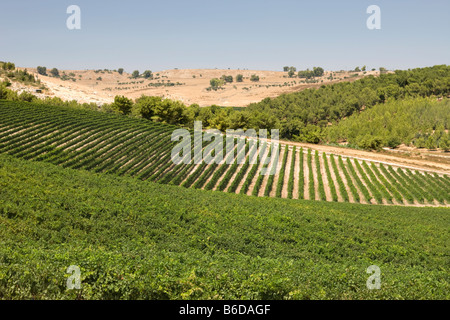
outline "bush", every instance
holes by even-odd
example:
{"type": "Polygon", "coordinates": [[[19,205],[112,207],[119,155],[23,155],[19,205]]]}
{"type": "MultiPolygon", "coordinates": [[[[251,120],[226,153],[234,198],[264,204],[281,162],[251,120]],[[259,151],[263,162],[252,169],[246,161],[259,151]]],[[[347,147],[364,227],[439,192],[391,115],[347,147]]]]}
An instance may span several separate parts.
{"type": "Polygon", "coordinates": [[[401,140],[396,136],[393,136],[389,137],[386,143],[386,145],[390,148],[394,148],[398,147],[401,143],[401,140]]]}
{"type": "Polygon", "coordinates": [[[30,102],[32,102],[36,97],[32,94],[26,91],[24,91],[18,96],[19,100],[30,102]]]}
{"type": "Polygon", "coordinates": [[[366,135],[359,140],[357,144],[359,147],[368,150],[379,150],[382,146],[382,139],[379,137],[375,137],[370,135],[366,135]]]}
{"type": "Polygon", "coordinates": [[[259,76],[258,76],[254,74],[252,75],[251,76],[250,80],[254,82],[258,82],[260,80],[259,76]]]}
{"type": "Polygon", "coordinates": [[[216,78],[214,78],[210,80],[210,85],[213,90],[216,90],[222,86],[223,86],[224,82],[223,80],[216,78]]]}

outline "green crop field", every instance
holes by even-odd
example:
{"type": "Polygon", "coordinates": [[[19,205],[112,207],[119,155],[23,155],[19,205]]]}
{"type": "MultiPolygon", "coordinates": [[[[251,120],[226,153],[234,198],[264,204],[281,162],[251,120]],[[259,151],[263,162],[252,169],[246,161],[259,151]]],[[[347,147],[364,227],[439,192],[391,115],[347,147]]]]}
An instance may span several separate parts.
{"type": "MultiPolygon", "coordinates": [[[[174,164],[171,160],[171,151],[177,142],[171,142],[171,134],[178,127],[138,119],[90,111],[34,104],[24,102],[0,101],[0,152],[28,160],[44,161],[65,167],[111,173],[155,182],[199,189],[213,190],[250,195],[354,203],[377,204],[448,206],[450,202],[449,177],[441,174],[422,172],[351,158],[343,158],[306,149],[283,145],[279,146],[280,155],[277,163],[269,164],[251,162],[259,153],[264,157],[271,156],[272,150],[278,150],[271,144],[251,151],[248,141],[245,150],[240,151],[245,163],[237,163],[238,155],[236,149],[220,155],[232,161],[231,166],[225,163],[211,164],[190,162],[186,164],[174,164]],[[262,167],[279,168],[275,175],[259,175],[262,167]]],[[[205,151],[209,142],[202,144],[205,151]]]]}
{"type": "Polygon", "coordinates": [[[369,205],[260,197],[184,188],[154,183],[133,178],[60,167],[48,163],[27,161],[0,153],[0,299],[129,299],[417,299],[449,299],[449,209],[369,205]],[[67,269],[69,265],[80,265],[82,290],[66,289],[67,269]],[[366,268],[375,264],[381,268],[381,290],[368,290],[366,268]]]}

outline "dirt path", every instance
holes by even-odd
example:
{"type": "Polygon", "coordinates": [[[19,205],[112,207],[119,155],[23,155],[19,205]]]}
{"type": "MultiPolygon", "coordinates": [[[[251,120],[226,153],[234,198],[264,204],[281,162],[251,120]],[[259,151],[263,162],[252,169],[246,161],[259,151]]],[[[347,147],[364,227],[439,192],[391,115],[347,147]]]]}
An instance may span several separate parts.
{"type": "Polygon", "coordinates": [[[300,168],[300,149],[299,151],[297,147],[296,149],[296,155],[294,167],[294,181],[292,198],[294,199],[298,199],[299,188],[298,187],[299,178],[300,168]]]}
{"type": "Polygon", "coordinates": [[[293,153],[292,150],[293,147],[289,147],[287,151],[288,153],[288,157],[286,163],[284,179],[283,183],[283,187],[281,193],[281,197],[283,198],[287,198],[288,196],[288,187],[290,174],[290,170],[291,166],[293,153]]]}
{"type": "MultiPolygon", "coordinates": [[[[286,151],[285,148],[280,145],[279,148],[280,148],[279,157],[275,174],[273,181],[272,189],[270,193],[269,192],[269,196],[274,197],[276,196],[276,191],[278,183],[280,177],[280,173],[283,162],[284,155],[286,151]]],[[[287,186],[283,184],[282,189],[287,188],[287,186]]],[[[285,169],[285,173],[286,175],[286,171],[285,169]]]]}
{"type": "Polygon", "coordinates": [[[324,187],[325,192],[327,201],[332,201],[332,199],[331,190],[329,186],[330,182],[328,179],[322,154],[319,154],[319,159],[321,170],[324,187]]]}
{"type": "Polygon", "coordinates": [[[304,149],[303,152],[303,162],[304,180],[304,199],[310,199],[309,186],[309,171],[307,155],[307,149],[304,149]]]}
{"type": "MultiPolygon", "coordinates": [[[[311,159],[313,177],[315,194],[315,200],[320,200],[319,188],[318,185],[319,185],[318,180],[317,170],[315,160],[315,155],[313,151],[312,154],[312,161],[311,159]]],[[[311,198],[309,199],[312,199],[312,195],[311,198]]]]}

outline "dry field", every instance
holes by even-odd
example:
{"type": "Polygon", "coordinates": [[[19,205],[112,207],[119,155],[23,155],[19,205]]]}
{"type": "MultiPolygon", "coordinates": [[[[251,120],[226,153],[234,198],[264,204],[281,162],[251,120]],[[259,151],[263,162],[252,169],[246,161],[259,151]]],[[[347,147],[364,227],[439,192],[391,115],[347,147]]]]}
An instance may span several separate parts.
{"type": "MultiPolygon", "coordinates": [[[[187,105],[196,103],[203,107],[212,105],[244,107],[253,102],[258,102],[267,97],[275,97],[281,94],[297,91],[326,84],[344,81],[353,81],[367,75],[378,75],[378,71],[357,72],[342,72],[326,71],[317,83],[301,83],[304,79],[287,77],[287,72],[275,71],[248,70],[208,69],[193,69],[153,71],[153,80],[141,78],[132,79],[130,74],[125,72],[121,75],[117,72],[112,71],[76,70],[60,70],[60,75],[66,74],[70,80],[38,75],[34,68],[27,68],[28,71],[34,73],[49,89],[43,96],[57,96],[65,100],[76,100],[80,102],[94,102],[99,104],[112,102],[115,95],[122,95],[135,99],[142,95],[157,96],[181,101],[187,105]],[[212,91],[206,90],[210,85],[210,79],[219,78],[223,75],[229,75],[233,76],[234,81],[225,85],[222,90],[212,91]],[[260,82],[251,82],[250,77],[254,74],[260,77],[260,82]],[[242,74],[244,78],[243,82],[236,82],[237,74],[242,74]],[[333,72],[333,80],[328,79],[333,72]]],[[[14,88],[18,91],[27,89],[19,85],[14,88]]]]}

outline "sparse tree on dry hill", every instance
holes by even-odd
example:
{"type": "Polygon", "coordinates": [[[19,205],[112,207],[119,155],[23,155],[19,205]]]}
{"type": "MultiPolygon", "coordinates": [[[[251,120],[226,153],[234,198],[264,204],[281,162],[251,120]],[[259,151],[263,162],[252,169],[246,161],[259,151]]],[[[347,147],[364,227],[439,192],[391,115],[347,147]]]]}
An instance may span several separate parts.
{"type": "Polygon", "coordinates": [[[59,77],[59,72],[57,68],[53,68],[52,70],[51,68],[50,74],[55,77],[59,77]]]}
{"type": "Polygon", "coordinates": [[[146,70],[145,72],[144,70],[143,77],[146,79],[153,78],[153,76],[152,71],[148,70],[146,70]]]}
{"type": "Polygon", "coordinates": [[[216,78],[214,78],[210,80],[210,85],[212,89],[216,90],[224,84],[224,81],[220,79],[216,78]]]}
{"type": "Polygon", "coordinates": [[[124,69],[123,68],[119,68],[118,71],[119,74],[122,75],[124,71],[124,69]]]}
{"type": "Polygon", "coordinates": [[[46,76],[47,75],[46,68],[47,67],[38,66],[37,68],[37,72],[38,74],[46,76]]]}
{"type": "Polygon", "coordinates": [[[140,71],[137,70],[133,71],[133,72],[131,77],[135,79],[139,77],[139,72],[140,71]]]}

